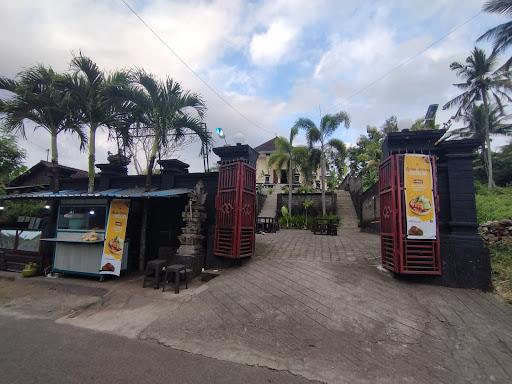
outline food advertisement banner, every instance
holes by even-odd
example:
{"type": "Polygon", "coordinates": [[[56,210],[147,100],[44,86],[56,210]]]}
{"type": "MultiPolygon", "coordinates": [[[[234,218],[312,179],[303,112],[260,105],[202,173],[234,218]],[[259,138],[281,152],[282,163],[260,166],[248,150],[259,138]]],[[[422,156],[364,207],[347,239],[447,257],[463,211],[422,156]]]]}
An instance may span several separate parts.
{"type": "Polygon", "coordinates": [[[417,154],[407,154],[404,158],[404,178],[406,210],[407,236],[408,239],[436,239],[436,221],[433,188],[433,180],[431,162],[429,156],[417,154]]]}
{"type": "Polygon", "coordinates": [[[125,200],[115,199],[111,201],[106,230],[102,257],[100,274],[120,275],[122,261],[123,251],[129,212],[130,200],[125,200]]]}

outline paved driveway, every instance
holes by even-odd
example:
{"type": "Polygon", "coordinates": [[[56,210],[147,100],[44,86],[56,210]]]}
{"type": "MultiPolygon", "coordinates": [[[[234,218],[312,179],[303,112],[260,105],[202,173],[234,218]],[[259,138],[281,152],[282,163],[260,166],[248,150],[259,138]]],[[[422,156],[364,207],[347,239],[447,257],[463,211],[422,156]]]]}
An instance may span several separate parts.
{"type": "MultiPolygon", "coordinates": [[[[191,288],[176,295],[171,291],[163,293],[149,288],[142,290],[138,279],[128,279],[106,283],[110,289],[94,304],[87,302],[68,316],[60,315],[58,322],[120,335],[152,341],[179,349],[223,360],[289,371],[307,378],[333,383],[512,383],[512,309],[489,294],[478,291],[430,286],[395,280],[391,274],[378,269],[378,236],[343,229],[338,237],[316,236],[307,231],[282,230],[276,234],[257,235],[257,255],[239,267],[225,270],[222,275],[205,284],[194,283],[191,288]]],[[[0,313],[31,313],[34,301],[21,298],[0,307],[0,313]]],[[[54,300],[65,303],[77,295],[61,300],[57,289],[54,300]]]]}
{"type": "Polygon", "coordinates": [[[390,274],[377,269],[378,236],[345,230],[339,237],[316,236],[306,231],[283,230],[276,234],[257,235],[257,256],[241,268],[229,270],[222,276],[211,281],[206,289],[182,303],[178,310],[160,317],[141,333],[140,337],[154,339],[169,346],[226,360],[287,370],[306,377],[330,382],[353,383],[509,383],[512,379],[512,309],[499,302],[490,293],[414,284],[395,280],[390,274]]]}

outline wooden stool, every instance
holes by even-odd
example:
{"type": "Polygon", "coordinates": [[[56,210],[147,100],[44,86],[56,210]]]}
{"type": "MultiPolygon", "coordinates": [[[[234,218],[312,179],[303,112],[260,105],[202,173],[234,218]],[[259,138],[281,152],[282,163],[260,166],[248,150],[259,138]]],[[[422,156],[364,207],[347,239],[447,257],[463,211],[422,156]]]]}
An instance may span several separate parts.
{"type": "Polygon", "coordinates": [[[164,292],[170,276],[173,279],[175,291],[175,295],[179,293],[180,277],[181,272],[183,272],[185,277],[185,286],[188,290],[188,282],[187,269],[185,265],[181,264],[173,264],[166,266],[163,284],[162,291],[164,292]]]}

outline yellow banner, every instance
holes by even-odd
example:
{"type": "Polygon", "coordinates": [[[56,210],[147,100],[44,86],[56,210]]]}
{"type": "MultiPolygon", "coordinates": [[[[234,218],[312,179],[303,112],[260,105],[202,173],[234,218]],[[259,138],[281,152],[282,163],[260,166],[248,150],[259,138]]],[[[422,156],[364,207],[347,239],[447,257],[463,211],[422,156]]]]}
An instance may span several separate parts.
{"type": "Polygon", "coordinates": [[[407,154],[404,158],[404,179],[407,227],[407,237],[411,239],[436,239],[436,218],[433,189],[433,182],[431,162],[429,156],[416,154],[407,154]]]}
{"type": "Polygon", "coordinates": [[[125,200],[115,199],[111,201],[105,237],[100,274],[111,274],[119,276],[120,274],[124,245],[129,212],[130,200],[125,200]]]}

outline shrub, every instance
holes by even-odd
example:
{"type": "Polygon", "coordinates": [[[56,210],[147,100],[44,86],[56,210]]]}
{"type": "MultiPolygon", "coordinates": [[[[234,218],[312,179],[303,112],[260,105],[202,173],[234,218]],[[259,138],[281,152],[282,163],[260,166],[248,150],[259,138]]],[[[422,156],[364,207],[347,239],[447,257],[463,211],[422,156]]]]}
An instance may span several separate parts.
{"type": "Polygon", "coordinates": [[[310,187],[306,186],[300,186],[297,190],[298,193],[304,193],[302,194],[311,193],[313,192],[313,189],[310,187]]]}
{"type": "Polygon", "coordinates": [[[279,223],[281,227],[292,229],[311,229],[314,222],[314,218],[309,217],[307,218],[303,215],[294,215],[286,217],[282,216],[279,219],[279,223]]]}
{"type": "MultiPolygon", "coordinates": [[[[281,216],[279,219],[279,223],[281,227],[291,229],[312,229],[314,224],[317,217],[307,217],[304,215],[288,215],[288,210],[283,206],[281,210],[281,216]],[[286,209],[286,214],[283,214],[283,208],[286,209]]],[[[333,214],[329,214],[320,217],[326,219],[335,220],[336,224],[339,225],[340,221],[337,215],[333,214]]]]}
{"type": "Polygon", "coordinates": [[[268,189],[268,193],[270,196],[273,192],[273,188],[271,187],[269,188],[268,189]]]}

